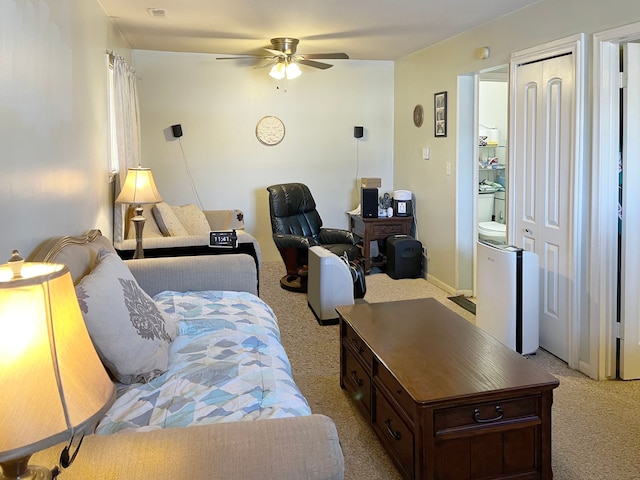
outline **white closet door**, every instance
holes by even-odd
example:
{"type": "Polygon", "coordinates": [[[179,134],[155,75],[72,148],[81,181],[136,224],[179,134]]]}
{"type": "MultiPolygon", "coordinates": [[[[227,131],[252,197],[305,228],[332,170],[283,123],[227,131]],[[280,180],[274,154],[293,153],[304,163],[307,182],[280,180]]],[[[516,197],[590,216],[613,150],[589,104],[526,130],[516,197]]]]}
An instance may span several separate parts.
{"type": "Polygon", "coordinates": [[[620,365],[620,378],[627,379],[640,379],[640,204],[640,45],[629,43],[624,46],[624,70],[627,76],[627,80],[623,95],[623,165],[622,236],[621,301],[620,318],[622,327],[620,365]]]}
{"type": "Polygon", "coordinates": [[[515,173],[513,218],[515,222],[515,234],[513,240],[517,246],[536,253],[540,261],[540,346],[567,362],[569,358],[568,332],[572,322],[572,265],[575,260],[571,241],[572,229],[572,185],[571,170],[573,133],[574,57],[571,53],[559,56],[518,66],[516,90],[515,127],[515,156],[514,163],[515,173]]]}

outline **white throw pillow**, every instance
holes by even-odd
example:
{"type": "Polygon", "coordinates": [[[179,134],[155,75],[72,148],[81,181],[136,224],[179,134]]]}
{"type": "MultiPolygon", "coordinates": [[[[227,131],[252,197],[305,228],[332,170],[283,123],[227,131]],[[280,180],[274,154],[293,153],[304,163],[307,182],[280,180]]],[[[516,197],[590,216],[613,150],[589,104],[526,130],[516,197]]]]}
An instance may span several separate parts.
{"type": "Polygon", "coordinates": [[[99,355],[106,367],[117,381],[126,384],[147,382],[167,370],[169,345],[177,333],[177,323],[173,318],[160,311],[153,300],[140,287],[128,268],[117,255],[102,249],[97,255],[96,264],[91,273],[84,277],[76,287],[76,292],[89,334],[99,355]]]}
{"type": "Polygon", "coordinates": [[[152,211],[157,224],[161,232],[166,236],[188,236],[189,234],[176,215],[171,206],[164,202],[160,202],[153,207],[152,211]]]}
{"type": "Polygon", "coordinates": [[[171,207],[180,222],[187,231],[189,235],[194,235],[198,236],[203,235],[208,235],[211,230],[211,228],[204,213],[194,204],[190,204],[182,206],[173,206],[171,207]]]}
{"type": "Polygon", "coordinates": [[[228,228],[233,229],[240,230],[244,229],[244,222],[243,211],[238,209],[230,210],[231,215],[230,223],[228,228]]]}

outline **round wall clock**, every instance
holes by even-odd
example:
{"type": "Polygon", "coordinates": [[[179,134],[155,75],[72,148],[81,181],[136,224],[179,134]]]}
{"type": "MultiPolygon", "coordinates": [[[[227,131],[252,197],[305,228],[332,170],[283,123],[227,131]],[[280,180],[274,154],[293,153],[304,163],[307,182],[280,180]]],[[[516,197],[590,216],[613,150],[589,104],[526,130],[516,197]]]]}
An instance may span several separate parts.
{"type": "Polygon", "coordinates": [[[413,113],[413,117],[414,125],[417,127],[421,127],[423,123],[424,117],[424,111],[422,105],[419,104],[415,106],[413,113]]]}
{"type": "Polygon", "coordinates": [[[272,116],[265,116],[259,120],[256,126],[256,137],[263,145],[272,146],[279,144],[283,139],[285,135],[285,128],[283,122],[278,117],[272,116]]]}

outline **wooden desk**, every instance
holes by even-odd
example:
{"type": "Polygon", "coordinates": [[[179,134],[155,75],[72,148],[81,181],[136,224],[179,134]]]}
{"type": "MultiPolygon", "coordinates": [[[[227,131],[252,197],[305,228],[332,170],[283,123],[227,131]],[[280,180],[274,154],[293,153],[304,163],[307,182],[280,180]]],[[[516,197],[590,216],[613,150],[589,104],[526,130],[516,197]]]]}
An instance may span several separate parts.
{"type": "Polygon", "coordinates": [[[373,266],[382,266],[385,262],[376,262],[372,261],[370,250],[370,241],[383,240],[393,235],[410,235],[413,221],[413,217],[394,217],[364,218],[358,215],[350,215],[350,229],[353,234],[361,239],[362,244],[360,245],[365,264],[365,272],[368,274],[373,266]]]}
{"type": "Polygon", "coordinates": [[[338,307],[341,343],[340,364],[341,368],[340,385],[359,406],[404,478],[421,480],[494,478],[551,479],[551,407],[558,380],[432,298],[338,307]]]}

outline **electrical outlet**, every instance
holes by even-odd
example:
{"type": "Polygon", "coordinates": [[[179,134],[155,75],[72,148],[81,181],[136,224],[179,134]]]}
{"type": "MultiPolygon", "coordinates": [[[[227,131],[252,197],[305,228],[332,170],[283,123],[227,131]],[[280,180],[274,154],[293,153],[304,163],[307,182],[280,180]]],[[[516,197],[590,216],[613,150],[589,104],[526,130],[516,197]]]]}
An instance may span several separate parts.
{"type": "Polygon", "coordinates": [[[446,162],[445,167],[445,174],[447,175],[451,175],[451,162],[446,162]]]}

